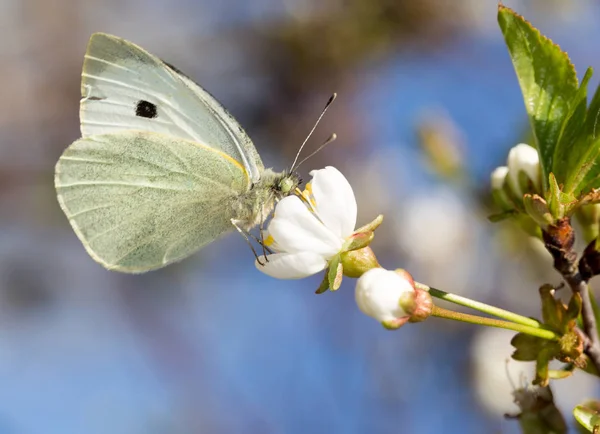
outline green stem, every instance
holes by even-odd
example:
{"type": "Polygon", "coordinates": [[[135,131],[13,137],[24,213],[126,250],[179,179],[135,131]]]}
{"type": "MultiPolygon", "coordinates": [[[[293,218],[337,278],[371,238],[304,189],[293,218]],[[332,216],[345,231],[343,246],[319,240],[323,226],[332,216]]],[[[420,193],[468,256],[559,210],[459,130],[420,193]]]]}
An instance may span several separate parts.
{"type": "Polygon", "coordinates": [[[544,329],[531,327],[524,325],[511,322],[462,313],[445,309],[434,305],[431,315],[438,317],[474,324],[511,330],[549,340],[558,340],[559,336],[552,331],[544,329]]]}
{"type": "Polygon", "coordinates": [[[460,296],[442,291],[417,282],[415,282],[415,286],[420,289],[428,291],[431,296],[450,302],[477,310],[481,312],[519,324],[533,328],[544,329],[544,327],[539,321],[508,311],[460,296]]]}

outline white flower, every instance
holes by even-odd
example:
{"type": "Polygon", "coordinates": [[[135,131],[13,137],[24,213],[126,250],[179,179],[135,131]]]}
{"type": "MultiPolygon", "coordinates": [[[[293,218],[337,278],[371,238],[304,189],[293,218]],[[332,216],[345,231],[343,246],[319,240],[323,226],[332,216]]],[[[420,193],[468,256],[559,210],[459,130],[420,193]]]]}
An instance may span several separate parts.
{"type": "Polygon", "coordinates": [[[498,190],[502,189],[505,181],[508,174],[509,170],[507,166],[500,166],[493,171],[491,175],[491,186],[492,190],[498,190]]]}
{"type": "Polygon", "coordinates": [[[526,193],[523,189],[519,180],[519,173],[524,172],[533,184],[538,192],[540,189],[540,172],[539,155],[536,149],[526,144],[522,143],[512,148],[509,152],[507,163],[508,169],[508,180],[514,192],[521,198],[526,193]]]}
{"type": "Polygon", "coordinates": [[[388,328],[397,328],[409,321],[416,314],[420,317],[414,320],[422,320],[421,314],[428,309],[427,316],[431,310],[431,299],[425,291],[417,292],[414,286],[414,282],[410,274],[403,270],[392,271],[381,268],[373,268],[362,275],[358,280],[355,293],[356,302],[360,310],[365,314],[374,318],[388,328]]]}
{"type": "Polygon", "coordinates": [[[353,191],[347,180],[336,168],[329,166],[323,169],[309,172],[313,178],[307,185],[303,195],[304,201],[296,196],[289,196],[283,199],[277,204],[273,218],[269,224],[265,243],[274,253],[260,259],[263,264],[256,262],[256,267],[267,275],[282,279],[297,279],[306,277],[324,270],[328,265],[328,261],[340,252],[347,238],[353,234],[357,215],[357,206],[353,191]]]}

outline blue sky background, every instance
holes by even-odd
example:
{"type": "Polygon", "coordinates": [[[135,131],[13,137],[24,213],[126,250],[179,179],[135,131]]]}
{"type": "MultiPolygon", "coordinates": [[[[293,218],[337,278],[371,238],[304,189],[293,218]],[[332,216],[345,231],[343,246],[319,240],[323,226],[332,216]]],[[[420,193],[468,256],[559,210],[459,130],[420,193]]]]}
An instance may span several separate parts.
{"type": "MultiPolygon", "coordinates": [[[[163,271],[140,276],[125,276],[105,271],[88,257],[53,201],[50,176],[42,175],[39,182],[20,185],[20,180],[7,182],[0,196],[0,287],[4,288],[0,310],[0,433],[122,434],[141,433],[448,433],[517,432],[517,424],[486,412],[473,393],[470,344],[476,329],[435,320],[389,333],[359,312],[354,303],[354,282],[348,279],[336,294],[313,295],[321,276],[290,282],[273,280],[255,270],[250,253],[241,238],[231,235],[188,260],[163,271]],[[38,295],[36,303],[20,302],[19,292],[38,295]]],[[[358,179],[362,161],[388,155],[386,200],[400,207],[407,198],[426,195],[444,185],[422,166],[414,130],[416,121],[429,109],[443,109],[464,134],[466,166],[482,189],[492,169],[501,163],[526,126],[525,112],[516,79],[499,31],[493,27],[496,1],[488,1],[474,12],[484,15],[480,29],[468,24],[456,39],[436,51],[403,50],[350,72],[357,83],[352,94],[341,98],[331,110],[349,110],[360,117],[365,148],[348,154],[333,149],[328,158],[339,155],[351,179],[358,179]]],[[[163,57],[176,45],[172,55],[198,71],[225,71],[207,78],[216,93],[234,99],[227,81],[241,72],[235,49],[211,66],[202,65],[203,54],[195,45],[186,51],[186,29],[209,39],[251,21],[257,26],[280,18],[283,9],[271,2],[243,2],[231,0],[218,6],[205,2],[178,1],[179,12],[160,2],[125,2],[123,6],[86,2],[73,35],[77,49],[84,47],[91,30],[111,31],[139,42],[163,57]],[[146,26],[160,28],[160,38],[146,26]]],[[[558,14],[533,13],[527,17],[568,51],[581,76],[587,65],[599,66],[600,7],[590,2],[575,2],[578,8],[568,20],[558,14]]],[[[57,153],[35,157],[40,147],[12,127],[19,121],[0,125],[0,156],[29,155],[13,161],[4,156],[2,167],[46,168],[50,174],[57,153]]],[[[29,12],[10,0],[0,0],[0,6],[19,22],[29,12]]],[[[67,92],[68,123],[76,128],[78,96],[67,92]]],[[[27,56],[12,53],[29,73],[44,74],[27,56]]],[[[68,63],[63,66],[77,89],[80,64],[68,63]]],[[[28,29],[19,30],[16,46],[28,47],[28,29]]],[[[387,249],[382,263],[406,266],[387,249]]],[[[246,95],[260,95],[260,78],[246,90],[246,95]]],[[[457,193],[468,214],[473,200],[457,193]]],[[[411,209],[385,216],[388,225],[411,209]]],[[[369,191],[368,177],[359,188],[369,191]]],[[[266,161],[284,157],[266,154],[266,161]]],[[[9,54],[10,43],[0,43],[9,54]]],[[[359,195],[359,206],[369,200],[359,195]]],[[[381,212],[373,207],[365,215],[381,212]]],[[[83,58],[81,49],[72,56],[83,58]]]]}

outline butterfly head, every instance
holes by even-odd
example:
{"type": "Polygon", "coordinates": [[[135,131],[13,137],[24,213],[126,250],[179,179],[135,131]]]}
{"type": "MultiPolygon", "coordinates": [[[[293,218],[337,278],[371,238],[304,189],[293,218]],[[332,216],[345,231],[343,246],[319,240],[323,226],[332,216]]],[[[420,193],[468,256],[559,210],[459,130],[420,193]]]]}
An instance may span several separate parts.
{"type": "Polygon", "coordinates": [[[284,172],[279,174],[272,184],[272,189],[275,195],[278,200],[290,195],[294,193],[294,192],[302,183],[300,176],[295,172],[284,172]]]}

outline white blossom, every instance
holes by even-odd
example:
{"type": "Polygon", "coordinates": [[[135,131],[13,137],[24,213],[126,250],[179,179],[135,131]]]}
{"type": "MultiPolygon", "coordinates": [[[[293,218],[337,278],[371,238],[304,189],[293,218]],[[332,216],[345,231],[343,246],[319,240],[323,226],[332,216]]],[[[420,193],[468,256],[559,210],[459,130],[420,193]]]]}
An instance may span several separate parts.
{"type": "Polygon", "coordinates": [[[353,191],[347,180],[335,167],[328,167],[310,172],[312,179],[307,185],[302,199],[297,196],[289,196],[281,200],[275,208],[274,216],[268,225],[265,243],[275,253],[259,258],[262,265],[256,260],[256,267],[265,274],[282,279],[297,279],[306,277],[324,270],[328,265],[328,261],[340,252],[347,238],[353,234],[357,216],[357,206],[353,191]]]}

